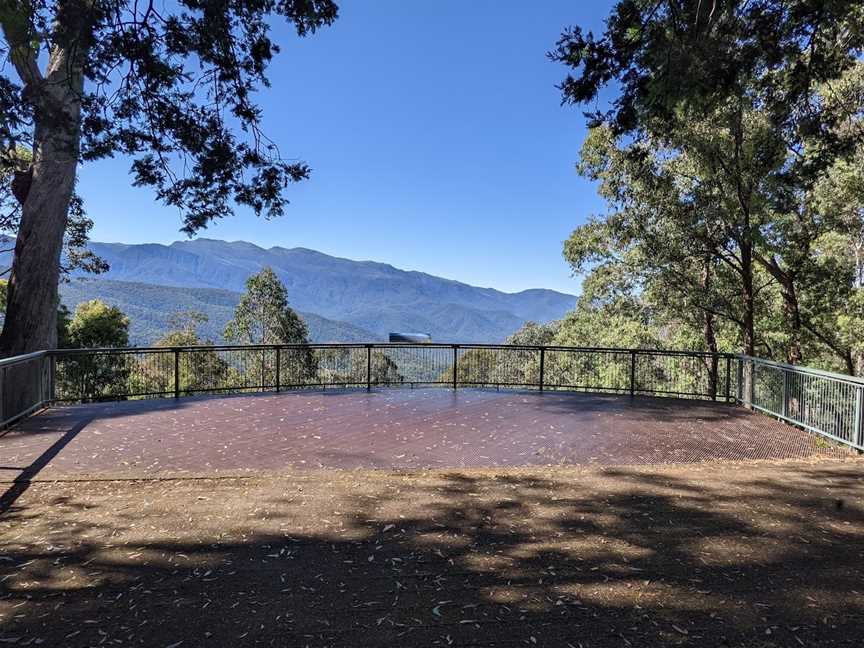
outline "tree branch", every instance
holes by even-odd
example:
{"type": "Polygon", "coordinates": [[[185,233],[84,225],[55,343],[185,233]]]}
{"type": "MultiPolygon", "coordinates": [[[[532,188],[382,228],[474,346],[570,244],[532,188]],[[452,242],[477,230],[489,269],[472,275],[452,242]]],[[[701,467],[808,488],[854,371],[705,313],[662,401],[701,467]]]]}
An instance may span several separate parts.
{"type": "Polygon", "coordinates": [[[21,3],[17,11],[12,8],[10,3],[4,2],[4,9],[0,14],[0,26],[10,49],[9,57],[19,77],[28,85],[34,85],[39,83],[43,80],[43,76],[38,66],[38,51],[32,47],[32,41],[33,35],[30,29],[30,17],[27,11],[29,3],[21,3]]]}

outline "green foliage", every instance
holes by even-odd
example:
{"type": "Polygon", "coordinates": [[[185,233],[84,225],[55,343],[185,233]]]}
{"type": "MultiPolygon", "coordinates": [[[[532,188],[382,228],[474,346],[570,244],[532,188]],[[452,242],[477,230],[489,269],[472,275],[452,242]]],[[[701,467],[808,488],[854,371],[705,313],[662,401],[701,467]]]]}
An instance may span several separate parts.
{"type": "Polygon", "coordinates": [[[2,3],[8,10],[0,11],[0,50],[13,64],[0,72],[0,151],[13,150],[20,143],[34,140],[34,128],[46,122],[46,110],[38,110],[50,92],[51,64],[80,68],[85,80],[78,123],[63,126],[76,135],[75,151],[80,144],[82,160],[88,161],[118,155],[131,156],[134,184],[154,187],[158,199],[183,211],[185,230],[190,233],[231,212],[232,202],[252,209],[256,214],[281,215],[285,204],[284,187],[309,176],[306,163],[281,159],[277,150],[261,133],[261,111],[254,101],[255,90],[267,85],[266,68],[280,48],[268,36],[273,19],[285,19],[303,37],[335,21],[338,9],[331,0],[294,0],[258,3],[226,2],[215,5],[185,2],[148,11],[131,2],[94,2],[67,4],[35,0],[24,3],[2,3]]]}
{"type": "MultiPolygon", "coordinates": [[[[246,290],[235,310],[234,317],[226,326],[224,337],[230,342],[245,344],[285,344],[308,345],[308,330],[302,318],[288,305],[287,290],[270,267],[266,267],[258,273],[249,277],[246,282],[246,290]]],[[[308,349],[301,349],[291,352],[286,351],[281,357],[280,381],[284,380],[286,384],[302,384],[314,379],[317,374],[317,363],[314,353],[308,349]]],[[[262,374],[267,384],[275,384],[275,360],[265,360],[262,374]]]]}
{"type": "Polygon", "coordinates": [[[226,326],[224,337],[230,342],[249,344],[308,344],[308,332],[304,322],[288,305],[287,290],[272,270],[268,266],[258,273],[249,277],[246,282],[246,290],[235,310],[234,317],[226,326]]]}
{"type": "MultiPolygon", "coordinates": [[[[127,393],[133,362],[130,355],[96,354],[67,355],[58,361],[64,365],[57,375],[61,377],[57,386],[59,395],[72,394],[84,400],[97,400],[127,393]]],[[[71,319],[65,307],[61,305],[58,315],[58,341],[67,348],[84,349],[95,349],[128,346],[129,319],[122,311],[99,300],[91,300],[77,305],[71,319]]]]}
{"type": "Polygon", "coordinates": [[[118,307],[110,306],[99,300],[94,300],[78,304],[72,317],[66,327],[66,340],[70,348],[90,348],[123,347],[128,346],[129,319],[118,307]]]}
{"type": "MultiPolygon", "coordinates": [[[[204,348],[199,350],[185,351],[178,355],[178,387],[183,394],[206,393],[215,387],[217,391],[241,384],[237,370],[233,368],[216,352],[210,349],[204,348]]],[[[136,365],[131,383],[131,392],[141,394],[171,392],[174,388],[174,362],[166,363],[163,355],[145,354],[135,359],[136,365]]],[[[201,338],[198,331],[199,327],[207,322],[207,315],[196,311],[180,311],[172,314],[169,319],[172,329],[168,331],[155,343],[155,347],[193,347],[212,344],[212,342],[201,338]]]]}
{"type": "Polygon", "coordinates": [[[561,325],[561,321],[555,321],[539,324],[532,321],[528,321],[519,329],[507,338],[504,344],[511,345],[517,345],[536,346],[552,344],[555,337],[561,325]]]}
{"type": "Polygon", "coordinates": [[[710,8],[682,0],[654,3],[617,2],[601,38],[576,28],[565,31],[551,56],[574,70],[561,86],[566,103],[592,103],[604,85],[617,83],[611,110],[595,112],[580,156],[579,173],[596,182],[610,209],[574,231],[563,250],[574,271],[588,273],[588,293],[563,324],[560,339],[577,343],[589,336],[603,341],[605,331],[616,331],[610,342],[675,345],[701,340],[700,348],[753,351],[791,362],[807,361],[854,371],[854,344],[837,320],[852,322],[860,268],[853,259],[862,237],[861,153],[864,149],[864,8],[859,4],[775,0],[751,4],[721,3],[710,8]]]}

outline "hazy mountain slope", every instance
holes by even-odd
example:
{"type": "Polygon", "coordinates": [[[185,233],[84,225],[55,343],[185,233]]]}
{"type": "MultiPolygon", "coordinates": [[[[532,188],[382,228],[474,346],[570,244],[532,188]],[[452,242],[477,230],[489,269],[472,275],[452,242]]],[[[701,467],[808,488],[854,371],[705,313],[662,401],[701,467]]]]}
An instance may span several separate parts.
{"type": "MultiPolygon", "coordinates": [[[[130,318],[130,343],[134,345],[149,345],[163,335],[170,327],[168,321],[173,312],[193,310],[205,313],[210,320],[199,328],[202,336],[217,342],[222,342],[222,332],[240,298],[240,293],[218,289],[173,287],[148,284],[97,279],[75,279],[60,286],[62,302],[72,310],[79,302],[94,299],[99,299],[121,308],[130,318]]],[[[359,342],[376,341],[381,339],[373,333],[348,323],[336,321],[315,314],[300,311],[310,330],[310,339],[315,342],[359,342]]]]}
{"type": "Polygon", "coordinates": [[[418,272],[400,270],[387,264],[338,258],[308,249],[262,248],[246,242],[227,242],[208,239],[197,240],[176,242],[168,246],[152,244],[140,245],[93,243],[92,249],[110,263],[111,271],[104,278],[163,285],[241,291],[248,276],[266,266],[272,267],[287,287],[292,305],[300,310],[355,324],[382,336],[393,330],[417,330],[431,333],[437,341],[500,341],[527,320],[544,321],[560,318],[575,305],[575,297],[549,290],[535,289],[511,294],[487,288],[480,288],[418,272]]]}
{"type": "MultiPolygon", "coordinates": [[[[270,265],[288,288],[290,303],[295,309],[336,321],[336,327],[322,323],[316,338],[357,340],[358,331],[340,328],[348,324],[360,327],[365,338],[385,339],[390,331],[429,332],[437,342],[501,342],[527,320],[542,322],[559,319],[576,304],[574,296],[540,288],[510,294],[417,272],[401,270],[382,263],[337,258],[306,248],[262,248],[250,243],[198,239],[169,245],[147,244],[91,243],[91,248],[111,265],[110,271],[97,279],[148,285],[139,293],[122,294],[131,287],[96,284],[89,290],[100,290],[126,304],[130,315],[145,320],[135,325],[135,335],[150,340],[160,319],[154,291],[162,298],[157,286],[189,288],[189,292],[171,293],[173,301],[166,311],[192,308],[208,312],[221,323],[228,318],[217,314],[232,308],[237,292],[243,291],[246,277],[270,265]],[[233,296],[221,298],[194,292],[201,289],[218,289],[233,296]],[[335,338],[336,331],[347,337],[335,338]]],[[[1,253],[0,268],[11,264],[11,253],[1,253]]],[[[80,296],[83,289],[66,287],[65,294],[80,296]]],[[[222,325],[211,324],[213,338],[222,325]]]]}

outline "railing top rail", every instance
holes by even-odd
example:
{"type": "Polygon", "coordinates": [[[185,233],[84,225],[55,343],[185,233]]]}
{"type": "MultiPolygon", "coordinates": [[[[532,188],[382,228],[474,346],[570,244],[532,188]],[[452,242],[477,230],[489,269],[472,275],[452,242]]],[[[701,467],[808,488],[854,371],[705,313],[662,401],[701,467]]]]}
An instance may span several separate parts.
{"type": "Polygon", "coordinates": [[[732,354],[701,351],[688,351],[656,349],[602,347],[585,347],[554,345],[520,345],[469,343],[407,343],[373,342],[369,343],[323,343],[299,344],[206,345],[196,345],[153,347],[131,347],[68,349],[56,349],[46,352],[56,356],[101,353],[144,353],[180,351],[218,351],[247,350],[292,349],[306,348],[313,349],[362,349],[367,348],[384,349],[427,348],[450,349],[483,349],[536,350],[605,353],[609,353],[703,357],[736,357],[732,354]]]}
{"type": "Polygon", "coordinates": [[[821,370],[799,365],[795,365],[773,361],[751,356],[740,354],[734,356],[739,359],[761,365],[801,374],[811,375],[856,385],[864,385],[864,377],[858,377],[821,370]]]}
{"type": "Polygon", "coordinates": [[[0,367],[5,367],[12,366],[46,356],[49,352],[43,350],[21,355],[8,357],[9,358],[0,359],[0,367]]]}

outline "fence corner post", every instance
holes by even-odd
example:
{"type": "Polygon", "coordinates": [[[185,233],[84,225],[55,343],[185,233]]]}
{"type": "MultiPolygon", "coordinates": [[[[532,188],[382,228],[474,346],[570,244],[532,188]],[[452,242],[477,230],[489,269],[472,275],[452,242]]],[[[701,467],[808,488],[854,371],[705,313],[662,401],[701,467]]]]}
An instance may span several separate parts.
{"type": "Polygon", "coordinates": [[[630,353],[630,394],[631,398],[635,396],[636,380],[636,350],[631,348],[630,353]]]}
{"type": "Polygon", "coordinates": [[[544,387],[544,381],[545,359],[545,346],[540,346],[540,356],[539,379],[539,391],[543,393],[544,387]]]}
{"type": "Polygon", "coordinates": [[[174,356],[174,397],[178,399],[180,394],[179,383],[179,359],[180,349],[175,347],[173,350],[174,356]]]}
{"type": "Polygon", "coordinates": [[[371,343],[366,345],[367,356],[366,369],[366,382],[367,392],[371,392],[371,353],[372,347],[371,343]]]}

